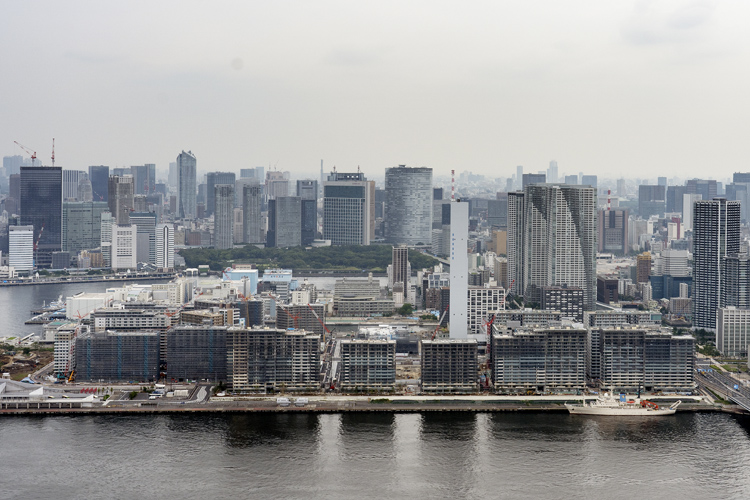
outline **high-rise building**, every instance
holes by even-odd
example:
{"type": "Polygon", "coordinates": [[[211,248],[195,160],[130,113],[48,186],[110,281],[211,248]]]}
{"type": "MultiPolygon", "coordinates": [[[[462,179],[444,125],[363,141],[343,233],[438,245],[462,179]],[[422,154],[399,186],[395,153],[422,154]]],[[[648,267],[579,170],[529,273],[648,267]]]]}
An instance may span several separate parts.
{"type": "Polygon", "coordinates": [[[623,255],[628,253],[628,209],[614,209],[612,210],[600,210],[598,221],[598,252],[608,252],[623,255]]]}
{"type": "Polygon", "coordinates": [[[34,228],[30,225],[25,226],[9,226],[9,253],[8,266],[14,268],[16,272],[25,272],[32,271],[34,267],[34,254],[33,250],[34,244],[34,228]]]}
{"type": "Polygon", "coordinates": [[[77,200],[81,202],[93,202],[93,193],[92,184],[87,175],[79,179],[77,190],[77,200]]]}
{"type": "Polygon", "coordinates": [[[156,258],[156,266],[160,269],[170,269],[174,268],[174,227],[170,224],[158,224],[156,228],[155,240],[156,258]]]}
{"type": "Polygon", "coordinates": [[[302,233],[301,220],[301,201],[300,197],[278,196],[274,199],[269,200],[267,244],[268,247],[292,247],[301,245],[301,237],[302,233]]]}
{"type": "Polygon", "coordinates": [[[651,267],[652,261],[650,252],[645,252],[639,255],[638,255],[636,260],[637,264],[636,271],[636,283],[648,283],[651,272],[651,267]]]}
{"type": "Polygon", "coordinates": [[[214,204],[212,210],[214,214],[214,247],[218,249],[227,249],[233,247],[234,207],[234,182],[232,178],[232,184],[214,184],[212,200],[214,204]]]}
{"type": "Polygon", "coordinates": [[[523,166],[519,165],[516,168],[516,182],[515,186],[517,190],[522,190],[523,188],[522,180],[523,178],[523,166]]]}
{"type": "MultiPolygon", "coordinates": [[[[206,209],[205,216],[208,217],[214,214],[215,206],[214,208],[215,200],[215,185],[231,185],[234,189],[235,181],[236,181],[234,172],[209,172],[206,176],[206,209]]],[[[232,201],[232,206],[234,206],[234,198],[232,201]]]]}
{"type": "Polygon", "coordinates": [[[332,245],[369,245],[375,234],[375,183],[367,180],[362,172],[352,173],[333,172],[328,176],[328,180],[324,184],[323,217],[323,239],[331,240],[332,245]]]}
{"type": "Polygon", "coordinates": [[[132,212],[130,215],[130,224],[136,225],[136,261],[140,263],[145,263],[156,264],[156,232],[157,218],[155,213],[151,212],[132,212]]]}
{"type": "Polygon", "coordinates": [[[687,191],[687,186],[674,186],[668,186],[666,189],[666,213],[680,213],[683,217],[683,222],[685,215],[683,204],[683,197],[687,191]]]}
{"type": "Polygon", "coordinates": [[[64,202],[62,217],[62,250],[66,251],[75,256],[82,250],[87,250],[98,248],[101,243],[101,225],[102,213],[109,211],[108,203],[101,202],[64,202]]]}
{"type": "Polygon", "coordinates": [[[460,340],[456,339],[439,339],[437,340],[422,340],[421,345],[421,376],[422,390],[426,392],[447,393],[472,393],[477,391],[477,368],[478,356],[477,341],[473,339],[460,340]]]}
{"type": "Polygon", "coordinates": [[[732,306],[719,308],[717,312],[717,325],[716,348],[725,356],[729,356],[747,358],[748,354],[748,345],[750,345],[750,310],[738,308],[732,306]]]}
{"type": "Polygon", "coordinates": [[[467,254],[468,246],[469,203],[458,201],[450,204],[451,241],[450,248],[450,339],[468,339],[468,325],[469,321],[468,312],[468,258],[467,254]]]}
{"type": "Polygon", "coordinates": [[[256,181],[242,186],[243,232],[243,242],[257,244],[263,242],[261,222],[262,191],[260,184],[256,181]]]}
{"type": "Polygon", "coordinates": [[[7,176],[21,173],[20,172],[20,167],[24,164],[24,160],[23,156],[19,155],[15,155],[11,156],[7,156],[3,157],[3,167],[7,176]]]}
{"type": "Polygon", "coordinates": [[[170,162],[169,165],[168,182],[168,186],[171,192],[177,192],[179,184],[179,171],[177,166],[177,162],[170,162]]]}
{"type": "Polygon", "coordinates": [[[703,200],[712,200],[718,195],[718,190],[717,181],[713,180],[697,179],[691,179],[686,182],[686,194],[700,194],[703,200]]]}
{"type": "Polygon", "coordinates": [[[112,175],[109,179],[108,190],[109,194],[108,198],[109,210],[115,218],[117,224],[128,225],[130,214],[134,209],[134,192],[133,177],[129,175],[125,176],[118,176],[112,175]]]}
{"type": "Polygon", "coordinates": [[[197,160],[190,150],[186,153],[184,150],[177,156],[178,188],[178,205],[177,210],[179,218],[189,219],[196,219],[197,211],[197,160]]]}
{"type": "Polygon", "coordinates": [[[273,199],[277,197],[284,196],[284,197],[289,196],[289,181],[288,177],[285,173],[276,171],[271,171],[266,173],[266,190],[267,200],[273,199]]]}
{"type": "Polygon", "coordinates": [[[596,189],[588,186],[560,184],[533,184],[526,187],[523,197],[516,200],[523,206],[523,219],[519,215],[516,206],[512,211],[509,197],[509,222],[508,254],[510,279],[521,279],[513,285],[516,293],[525,295],[527,300],[539,303],[541,287],[551,285],[564,285],[580,287],[584,290],[584,310],[593,310],[596,294],[596,241],[597,233],[596,189]]]}
{"type": "Polygon", "coordinates": [[[667,186],[667,178],[665,177],[658,177],[658,181],[657,184],[663,186],[667,186]]]}
{"type": "Polygon", "coordinates": [[[51,266],[52,252],[61,251],[62,233],[62,167],[21,166],[20,199],[21,225],[30,225],[34,227],[34,240],[37,241],[34,258],[35,266],[44,268],[51,266]]]}
{"type": "Polygon", "coordinates": [[[532,184],[545,183],[546,181],[546,174],[535,174],[529,173],[527,174],[523,174],[522,183],[522,189],[525,189],[528,185],[532,184]]]}
{"type": "Polygon", "coordinates": [[[523,295],[522,289],[524,281],[524,270],[523,261],[525,235],[524,237],[526,223],[525,200],[524,191],[512,192],[508,194],[508,222],[507,245],[507,269],[509,284],[509,293],[516,295],[523,295]]]}
{"type": "Polygon", "coordinates": [[[137,267],[137,225],[124,225],[116,224],[112,226],[111,245],[111,266],[112,270],[127,269],[135,270],[137,267]]]}
{"type": "Polygon", "coordinates": [[[552,160],[549,164],[547,171],[547,182],[554,183],[558,182],[558,165],[556,161],[552,160]]]}
{"type": "Polygon", "coordinates": [[[687,193],[683,195],[682,210],[683,217],[682,218],[682,224],[685,231],[692,231],[693,227],[693,206],[695,202],[702,199],[702,195],[694,193],[688,194],[687,193]]]}
{"type": "Polygon", "coordinates": [[[155,164],[143,164],[145,165],[133,166],[131,167],[131,171],[134,181],[134,194],[139,195],[148,195],[155,192],[155,186],[156,182],[155,173],[156,168],[155,164]]]}
{"type": "Polygon", "coordinates": [[[296,187],[296,196],[297,196],[304,200],[317,200],[319,191],[318,184],[318,180],[307,179],[302,180],[297,180],[296,187]]]}
{"type": "Polygon", "coordinates": [[[665,186],[651,185],[641,185],[638,187],[639,191],[639,214],[641,218],[646,219],[653,215],[664,216],[666,204],[665,197],[665,186]]]}
{"type": "Polygon", "coordinates": [[[566,175],[564,179],[564,183],[566,184],[575,185],[579,184],[579,179],[578,175],[572,174],[574,175],[566,175]]]}
{"type": "Polygon", "coordinates": [[[89,166],[89,172],[88,176],[91,182],[92,187],[93,201],[99,201],[108,202],[109,166],[89,166]]]}
{"type": "Polygon", "coordinates": [[[432,237],[432,169],[424,167],[416,168],[410,168],[403,165],[385,170],[385,183],[386,199],[385,212],[386,238],[390,243],[412,245],[431,243],[432,237]]]}
{"type": "Polygon", "coordinates": [[[313,199],[307,199],[301,198],[301,245],[311,245],[315,238],[317,231],[317,202],[313,199]]]}
{"type": "Polygon", "coordinates": [[[590,186],[594,188],[598,188],[598,180],[596,175],[582,175],[581,178],[581,185],[585,185],[590,186]]]}
{"type": "Polygon", "coordinates": [[[693,327],[713,330],[716,325],[716,315],[723,289],[722,268],[726,256],[739,253],[740,249],[740,203],[736,201],[728,201],[723,198],[696,201],[693,206],[693,314],[693,327]]]}
{"type": "Polygon", "coordinates": [[[410,303],[409,291],[410,289],[410,268],[408,258],[408,247],[404,246],[394,246],[392,249],[392,285],[395,286],[397,282],[402,284],[404,292],[404,302],[410,303]]]}
{"type": "Polygon", "coordinates": [[[84,171],[64,169],[62,173],[63,177],[63,200],[72,201],[76,201],[78,194],[78,186],[81,179],[85,178],[86,174],[84,171]]]}

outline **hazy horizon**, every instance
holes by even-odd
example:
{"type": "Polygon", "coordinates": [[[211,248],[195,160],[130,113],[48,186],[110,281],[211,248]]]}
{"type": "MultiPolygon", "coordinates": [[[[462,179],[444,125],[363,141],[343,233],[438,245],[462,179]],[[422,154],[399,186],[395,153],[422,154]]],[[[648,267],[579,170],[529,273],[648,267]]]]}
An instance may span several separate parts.
{"type": "Polygon", "coordinates": [[[560,172],[595,174],[601,177],[697,177],[723,179],[746,168],[748,59],[750,33],[745,27],[750,5],[740,1],[538,2],[298,2],[128,2],[120,4],[75,1],[22,3],[0,0],[0,52],[5,78],[0,79],[0,156],[26,155],[13,140],[33,149],[44,164],[50,163],[52,137],[56,145],[56,164],[75,170],[102,164],[112,167],[154,163],[161,174],[183,149],[194,151],[201,171],[235,171],[260,165],[317,179],[322,158],[326,171],[362,169],[370,178],[382,177],[384,169],[401,164],[432,167],[436,177],[468,171],[493,177],[510,177],[521,164],[528,173],[547,169],[550,160],[557,160],[560,172]]]}

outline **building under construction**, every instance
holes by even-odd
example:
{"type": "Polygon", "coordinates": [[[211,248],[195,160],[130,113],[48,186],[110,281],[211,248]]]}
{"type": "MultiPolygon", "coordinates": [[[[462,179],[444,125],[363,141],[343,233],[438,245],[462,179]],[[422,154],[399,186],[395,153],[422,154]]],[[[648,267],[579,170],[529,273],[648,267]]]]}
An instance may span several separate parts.
{"type": "Polygon", "coordinates": [[[277,306],[276,317],[276,324],[277,328],[286,330],[290,329],[303,330],[319,335],[324,335],[325,331],[323,324],[325,316],[325,306],[322,304],[295,304],[282,307],[277,306]]]}
{"type": "Polygon", "coordinates": [[[371,340],[345,339],[340,341],[341,364],[340,385],[341,390],[345,392],[380,392],[393,391],[395,384],[395,374],[396,340],[371,340]]]}
{"type": "Polygon", "coordinates": [[[139,382],[154,381],[159,378],[160,354],[160,333],[155,331],[147,332],[116,332],[109,331],[97,333],[81,332],[75,340],[75,361],[76,379],[86,381],[135,381],[139,382]]]}
{"type": "Polygon", "coordinates": [[[195,380],[201,380],[206,379],[214,382],[227,381],[227,352],[226,335],[227,327],[207,325],[179,325],[167,331],[166,336],[166,378],[174,381],[195,380]]]}
{"type": "Polygon", "coordinates": [[[442,393],[475,393],[478,388],[477,380],[478,376],[477,368],[478,364],[478,348],[476,339],[440,339],[438,340],[423,340],[421,346],[421,376],[422,388],[423,392],[442,393]]]}
{"type": "Polygon", "coordinates": [[[256,329],[228,328],[227,333],[227,375],[228,385],[234,392],[317,391],[320,387],[319,367],[320,363],[320,336],[302,330],[288,331],[280,329],[256,329]]]}

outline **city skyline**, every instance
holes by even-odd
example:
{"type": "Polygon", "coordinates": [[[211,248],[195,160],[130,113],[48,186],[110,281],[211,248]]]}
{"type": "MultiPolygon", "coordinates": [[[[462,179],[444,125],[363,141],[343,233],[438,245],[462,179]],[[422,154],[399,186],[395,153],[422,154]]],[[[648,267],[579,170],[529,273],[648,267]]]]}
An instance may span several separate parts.
{"type": "Polygon", "coordinates": [[[258,165],[312,175],[323,158],[327,171],[336,166],[350,172],[357,164],[374,179],[386,168],[401,164],[434,169],[436,177],[465,169],[492,177],[509,177],[519,164],[528,172],[546,171],[550,160],[557,160],[559,175],[583,172],[603,176],[646,176],[656,169],[666,176],[702,177],[725,168],[728,177],[746,157],[741,139],[746,134],[744,89],[747,83],[748,35],[742,23],[750,6],[740,2],[722,3],[665,1],[610,5],[579,1],[574,8],[549,1],[532,5],[432,3],[353,5],[336,2],[273,4],[227,3],[223,9],[208,9],[196,3],[103,5],[82,2],[3,4],[0,55],[15,76],[0,82],[0,104],[11,119],[0,125],[0,155],[25,154],[13,140],[33,149],[44,164],[50,163],[53,136],[56,140],[56,164],[80,171],[91,165],[127,166],[155,163],[163,175],[176,150],[195,150],[204,171],[238,170],[258,165]]]}

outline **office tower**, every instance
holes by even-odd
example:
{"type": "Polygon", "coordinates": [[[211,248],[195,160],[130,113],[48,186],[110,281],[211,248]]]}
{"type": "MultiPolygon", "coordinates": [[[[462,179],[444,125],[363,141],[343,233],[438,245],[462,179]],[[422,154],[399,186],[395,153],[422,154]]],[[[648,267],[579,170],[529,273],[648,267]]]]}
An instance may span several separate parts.
{"type": "Polygon", "coordinates": [[[297,196],[304,200],[317,200],[319,191],[318,186],[318,180],[303,179],[305,180],[297,180],[296,185],[296,196],[297,196]]]}
{"type": "Polygon", "coordinates": [[[109,166],[89,166],[89,172],[88,176],[92,186],[93,201],[101,201],[108,202],[109,166]]]}
{"type": "Polygon", "coordinates": [[[665,187],[656,185],[639,185],[639,216],[643,219],[647,219],[653,215],[663,216],[665,212],[665,187]]]}
{"type": "Polygon", "coordinates": [[[214,223],[214,247],[220,249],[233,248],[234,204],[234,178],[231,184],[218,184],[214,186],[212,199],[213,203],[214,223]]]}
{"type": "Polygon", "coordinates": [[[323,239],[331,240],[332,245],[369,245],[374,236],[375,230],[375,183],[367,180],[361,172],[354,173],[332,172],[324,184],[323,217],[323,239]]]}
{"type": "Polygon", "coordinates": [[[111,267],[112,257],[112,239],[113,229],[116,225],[115,220],[111,213],[107,211],[101,214],[101,246],[102,258],[104,262],[104,267],[111,267]]]}
{"type": "Polygon", "coordinates": [[[564,181],[565,184],[577,185],[579,182],[579,177],[576,175],[566,175],[564,181]]]}
{"type": "Polygon", "coordinates": [[[657,182],[658,185],[667,187],[667,178],[665,177],[658,177],[657,182]]]}
{"type": "Polygon", "coordinates": [[[311,245],[315,238],[317,231],[317,205],[316,200],[310,199],[301,199],[301,245],[311,245]]]}
{"type": "MultiPolygon", "coordinates": [[[[206,203],[205,205],[206,209],[205,216],[209,217],[215,213],[215,185],[232,185],[234,194],[235,178],[235,173],[231,172],[211,172],[207,174],[206,188],[206,203]]],[[[232,199],[232,207],[234,207],[234,199],[232,199]]]]}
{"type": "Polygon", "coordinates": [[[615,209],[613,210],[600,210],[598,221],[598,251],[613,253],[620,255],[626,255],[628,252],[628,219],[629,215],[627,209],[615,209]]]}
{"type": "Polygon", "coordinates": [[[544,183],[546,182],[546,174],[534,174],[528,173],[530,174],[523,174],[522,183],[522,189],[531,184],[544,183]]]}
{"type": "Polygon", "coordinates": [[[431,241],[432,219],[432,169],[423,167],[417,168],[411,168],[404,165],[385,169],[385,189],[386,195],[385,214],[386,240],[394,244],[403,244],[407,245],[426,244],[431,241]]]}
{"type": "Polygon", "coordinates": [[[581,185],[587,185],[597,189],[598,186],[598,180],[596,175],[582,175],[581,180],[581,185]]]}
{"type": "Polygon", "coordinates": [[[693,206],[693,324],[694,328],[715,329],[716,323],[716,312],[723,292],[722,271],[725,256],[740,253],[740,203],[719,198],[712,200],[704,200],[696,201],[693,206]]]}
{"type": "Polygon", "coordinates": [[[196,218],[197,212],[197,160],[190,150],[186,153],[184,150],[176,158],[178,178],[177,201],[178,205],[177,212],[179,218],[188,219],[192,219],[196,218]]]}
{"type": "Polygon", "coordinates": [[[255,178],[256,171],[255,168],[244,168],[240,169],[240,178],[255,178]]]}
{"type": "Polygon", "coordinates": [[[136,212],[149,212],[149,204],[146,195],[135,195],[133,201],[133,210],[136,212]]]}
{"type": "Polygon", "coordinates": [[[300,246],[302,230],[301,223],[301,201],[300,197],[278,196],[274,199],[269,200],[267,244],[268,247],[282,247],[280,248],[300,246]]]}
{"type": "Polygon", "coordinates": [[[32,271],[34,267],[34,254],[33,250],[34,244],[34,228],[30,225],[24,226],[9,226],[9,251],[8,266],[14,268],[16,272],[25,272],[32,271]]]}
{"type": "Polygon", "coordinates": [[[266,192],[267,200],[273,199],[280,196],[289,196],[289,178],[282,172],[272,171],[266,173],[266,192]]]}
{"type": "Polygon", "coordinates": [[[488,200],[487,223],[493,228],[500,228],[504,229],[507,228],[508,195],[509,193],[501,192],[496,193],[496,200],[488,200]]]}
{"type": "Polygon", "coordinates": [[[584,290],[584,306],[587,311],[593,309],[596,295],[596,241],[597,217],[595,188],[579,185],[533,184],[526,187],[523,200],[524,210],[524,219],[519,218],[517,211],[509,209],[509,271],[516,274],[511,278],[522,279],[514,285],[518,294],[522,293],[532,302],[540,302],[541,287],[551,285],[564,285],[580,287],[584,290]],[[519,276],[519,265],[524,267],[519,276]],[[523,228],[522,234],[518,234],[519,228],[523,228]]]}
{"type": "Polygon", "coordinates": [[[148,263],[156,265],[156,232],[157,218],[155,213],[151,212],[132,212],[130,215],[130,223],[136,227],[136,261],[140,263],[148,263]]]}
{"type": "Polygon", "coordinates": [[[394,246],[392,249],[392,286],[395,286],[398,282],[402,284],[404,292],[404,301],[409,303],[410,277],[410,267],[408,259],[408,247],[404,246],[394,246]]]}
{"type": "Polygon", "coordinates": [[[645,252],[637,256],[636,277],[636,283],[649,283],[649,276],[651,273],[651,263],[652,265],[651,255],[649,252],[645,252]]]}
{"type": "Polygon", "coordinates": [[[174,268],[174,227],[170,224],[157,224],[155,235],[155,243],[156,265],[157,269],[170,269],[174,268]]]}
{"type": "Polygon", "coordinates": [[[101,202],[64,202],[62,216],[62,250],[68,252],[74,256],[83,250],[88,250],[100,247],[101,241],[101,214],[108,211],[108,203],[101,202]]]}
{"type": "Polygon", "coordinates": [[[682,208],[682,224],[685,231],[692,231],[693,227],[693,206],[695,202],[702,199],[702,195],[693,193],[694,194],[687,194],[687,193],[683,195],[682,208]]]}
{"type": "Polygon", "coordinates": [[[9,197],[14,200],[15,207],[14,213],[20,213],[21,183],[21,177],[20,173],[16,174],[9,175],[9,197]]]}
{"type": "Polygon", "coordinates": [[[720,298],[720,307],[727,307],[731,306],[743,309],[750,309],[750,255],[746,254],[735,254],[726,256],[723,263],[722,270],[723,274],[722,279],[723,284],[722,295],[720,298]]]}
{"type": "Polygon", "coordinates": [[[126,269],[135,270],[137,267],[137,226],[133,225],[114,224],[111,229],[111,268],[114,270],[126,269]]]}
{"type": "Polygon", "coordinates": [[[468,258],[467,254],[468,246],[469,203],[458,201],[450,204],[450,221],[451,231],[450,254],[450,339],[468,339],[468,258]]]}
{"type": "Polygon", "coordinates": [[[243,222],[243,242],[257,244],[263,242],[263,238],[261,224],[261,209],[262,199],[261,186],[256,180],[254,183],[247,184],[242,187],[243,191],[242,196],[243,222]]]}
{"type": "Polygon", "coordinates": [[[35,267],[47,267],[51,265],[52,252],[61,251],[62,229],[62,167],[28,167],[22,166],[20,170],[21,174],[20,191],[21,225],[30,225],[34,227],[34,237],[36,244],[34,259],[35,267]]]}
{"type": "Polygon", "coordinates": [[[155,190],[156,179],[155,178],[155,172],[156,168],[155,164],[143,164],[145,165],[131,166],[131,175],[133,176],[134,188],[134,194],[139,195],[147,195],[153,193],[155,190]]]}
{"type": "Polygon", "coordinates": [[[627,193],[626,184],[625,179],[618,179],[617,182],[617,190],[616,192],[618,197],[625,197],[627,193]]]}
{"type": "Polygon", "coordinates": [[[15,155],[11,156],[7,156],[3,157],[3,167],[7,176],[21,173],[20,172],[20,168],[24,163],[24,158],[20,155],[15,155]]]}
{"type": "Polygon", "coordinates": [[[521,190],[523,187],[522,181],[523,177],[523,166],[519,165],[515,168],[517,168],[516,177],[516,189],[521,190]]]}
{"type": "Polygon", "coordinates": [[[683,217],[684,221],[685,214],[683,210],[683,197],[687,191],[687,187],[683,185],[684,186],[668,186],[666,189],[666,213],[680,213],[683,217]]]}
{"type": "Polygon", "coordinates": [[[108,199],[109,210],[115,218],[117,224],[128,225],[130,212],[134,210],[134,189],[132,176],[120,176],[112,175],[109,179],[108,190],[109,194],[108,199]]]}
{"type": "Polygon", "coordinates": [[[86,174],[84,171],[74,170],[68,170],[66,169],[62,171],[63,179],[63,201],[76,201],[78,194],[78,186],[81,179],[85,178],[86,174]]]}
{"type": "Polygon", "coordinates": [[[717,181],[713,180],[697,179],[691,179],[686,182],[686,193],[691,194],[700,194],[703,200],[712,200],[718,195],[718,190],[717,181]]]}
{"type": "Polygon", "coordinates": [[[716,346],[723,356],[728,356],[746,358],[748,357],[748,345],[750,345],[750,310],[733,307],[724,307],[717,310],[717,325],[716,346]]]}
{"type": "Polygon", "coordinates": [[[177,166],[177,162],[170,162],[169,165],[168,179],[167,183],[170,191],[176,192],[178,190],[179,182],[179,171],[177,166]]]}
{"type": "Polygon", "coordinates": [[[556,161],[552,160],[549,164],[547,171],[547,182],[554,183],[558,182],[558,165],[556,161]]]}
{"type": "Polygon", "coordinates": [[[81,202],[93,202],[93,193],[92,184],[88,177],[89,176],[85,176],[80,179],[77,188],[77,200],[81,202]]]}
{"type": "Polygon", "coordinates": [[[522,295],[522,288],[524,280],[524,268],[523,264],[525,219],[526,215],[525,210],[525,196],[523,191],[508,193],[508,222],[507,245],[507,258],[508,260],[507,269],[509,284],[508,289],[515,295],[522,295]]]}

